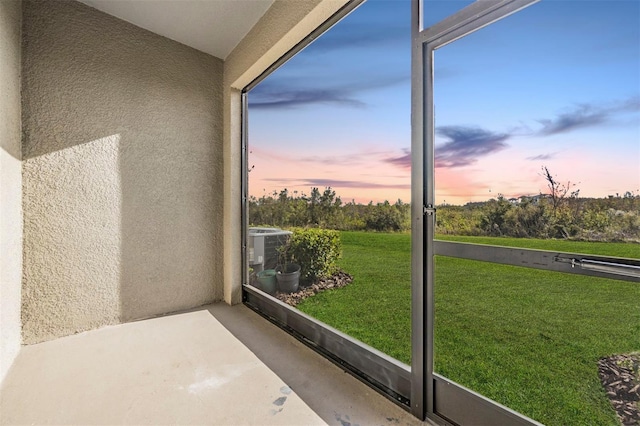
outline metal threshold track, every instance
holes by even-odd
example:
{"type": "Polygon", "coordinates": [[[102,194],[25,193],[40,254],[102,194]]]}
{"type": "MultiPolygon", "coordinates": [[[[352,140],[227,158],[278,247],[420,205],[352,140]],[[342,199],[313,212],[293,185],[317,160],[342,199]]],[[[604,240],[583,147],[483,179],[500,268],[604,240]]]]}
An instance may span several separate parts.
{"type": "Polygon", "coordinates": [[[411,380],[411,372],[409,366],[309,316],[252,286],[243,285],[244,304],[269,320],[336,364],[350,373],[405,409],[409,410],[410,404],[411,380]]]}

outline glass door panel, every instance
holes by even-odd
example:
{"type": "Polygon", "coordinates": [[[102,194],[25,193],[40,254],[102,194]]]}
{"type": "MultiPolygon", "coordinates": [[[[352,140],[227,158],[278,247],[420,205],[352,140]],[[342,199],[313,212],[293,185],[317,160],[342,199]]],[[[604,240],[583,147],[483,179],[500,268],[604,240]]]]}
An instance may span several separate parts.
{"type": "Polygon", "coordinates": [[[411,233],[410,24],[410,2],[371,2],[362,4],[247,92],[248,133],[247,144],[247,248],[245,294],[263,309],[274,309],[266,314],[298,322],[285,325],[366,375],[366,380],[387,387],[394,399],[408,403],[410,390],[411,336],[411,233]],[[280,284],[285,263],[296,264],[300,267],[298,286],[289,288],[280,284]],[[326,332],[333,333],[332,341],[317,337],[326,332]],[[383,368],[376,364],[373,358],[385,361],[383,368]],[[348,354],[335,353],[349,346],[348,354]]]}
{"type": "Polygon", "coordinates": [[[604,1],[574,2],[545,0],[434,50],[435,162],[435,280],[434,373],[544,424],[616,424],[616,414],[598,377],[598,360],[640,350],[640,112],[640,3],[633,1],[608,2],[604,1]]]}

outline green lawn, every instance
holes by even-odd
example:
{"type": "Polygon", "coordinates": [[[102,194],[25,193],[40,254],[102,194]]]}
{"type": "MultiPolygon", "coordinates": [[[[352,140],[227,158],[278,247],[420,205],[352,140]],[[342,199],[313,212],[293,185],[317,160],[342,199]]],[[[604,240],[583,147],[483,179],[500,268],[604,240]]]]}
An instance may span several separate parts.
{"type": "MultiPolygon", "coordinates": [[[[436,296],[435,371],[548,425],[616,425],[617,421],[597,377],[597,358],[612,354],[640,350],[640,284],[573,275],[438,256],[436,260],[436,296]]],[[[298,305],[299,309],[406,363],[410,363],[410,236],[406,234],[342,232],[343,253],[342,268],[354,276],[354,282],[345,288],[319,294],[298,305]]],[[[632,244],[594,243],[497,238],[447,237],[462,241],[639,258],[640,246],[632,244]]]]}

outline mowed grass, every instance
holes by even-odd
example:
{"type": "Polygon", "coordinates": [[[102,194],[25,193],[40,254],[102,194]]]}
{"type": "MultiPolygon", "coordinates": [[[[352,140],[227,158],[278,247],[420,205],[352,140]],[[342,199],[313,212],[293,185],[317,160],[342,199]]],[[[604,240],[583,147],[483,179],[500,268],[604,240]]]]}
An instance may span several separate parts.
{"type": "Polygon", "coordinates": [[[410,236],[406,234],[383,234],[359,232],[340,232],[344,252],[339,266],[354,277],[354,281],[349,285],[336,291],[327,291],[305,300],[298,308],[320,320],[406,363],[410,363],[410,356],[411,325],[410,321],[411,293],[410,236]]]}
{"type": "MultiPolygon", "coordinates": [[[[640,284],[634,283],[529,269],[439,256],[436,260],[436,300],[435,371],[547,425],[614,425],[618,423],[597,377],[597,360],[602,356],[640,350],[640,284]]],[[[301,310],[406,363],[410,363],[410,236],[405,234],[342,232],[343,256],[341,267],[354,276],[354,282],[345,288],[320,294],[299,305],[301,310]]],[[[460,241],[627,257],[640,257],[640,245],[496,238],[446,237],[460,241]]]]}

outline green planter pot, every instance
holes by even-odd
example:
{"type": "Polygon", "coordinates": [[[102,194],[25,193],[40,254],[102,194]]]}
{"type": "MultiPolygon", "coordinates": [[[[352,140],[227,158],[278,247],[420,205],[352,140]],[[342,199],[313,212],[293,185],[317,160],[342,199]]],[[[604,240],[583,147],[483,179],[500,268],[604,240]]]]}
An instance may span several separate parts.
{"type": "Polygon", "coordinates": [[[273,269],[269,269],[258,272],[256,275],[258,284],[258,288],[267,293],[271,295],[275,294],[276,290],[276,271],[273,269]]]}
{"type": "Polygon", "coordinates": [[[290,293],[298,291],[299,286],[300,270],[300,265],[293,263],[288,263],[284,269],[282,265],[278,265],[275,270],[278,288],[279,291],[283,293],[290,293]]]}

